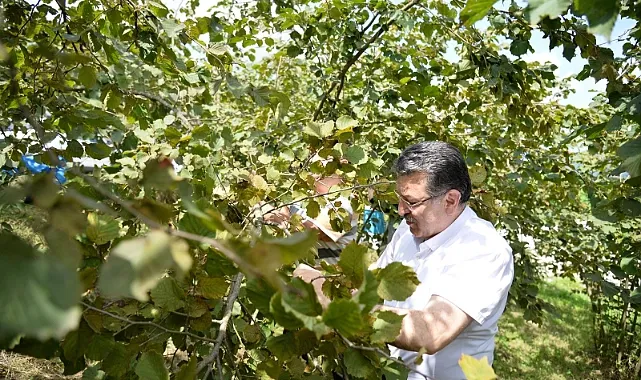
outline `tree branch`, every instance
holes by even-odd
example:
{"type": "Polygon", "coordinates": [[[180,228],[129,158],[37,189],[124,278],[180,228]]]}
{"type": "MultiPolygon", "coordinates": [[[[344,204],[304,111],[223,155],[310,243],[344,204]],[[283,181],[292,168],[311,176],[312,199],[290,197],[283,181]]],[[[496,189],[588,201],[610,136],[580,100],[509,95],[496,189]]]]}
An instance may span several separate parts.
{"type": "MultiPolygon", "coordinates": [[[[341,192],[359,189],[362,188],[367,188],[385,184],[393,184],[396,182],[388,181],[381,181],[371,184],[354,186],[331,191],[326,193],[313,195],[302,198],[283,204],[276,206],[272,209],[264,213],[263,216],[271,213],[284,207],[287,207],[303,201],[341,192]]],[[[269,201],[264,204],[270,204],[275,201],[269,201]]]]}
{"type": "Polygon", "coordinates": [[[157,95],[137,90],[128,90],[127,92],[133,95],[141,96],[154,101],[162,105],[167,108],[175,114],[181,121],[187,128],[192,125],[188,119],[182,111],[175,107],[168,101],[157,95]]]}
{"type": "Polygon", "coordinates": [[[32,20],[35,9],[40,5],[41,1],[42,0],[38,0],[31,8],[30,14],[25,22],[20,28],[18,34],[18,36],[22,35],[23,32],[26,27],[32,20]]]}
{"type": "MultiPolygon", "coordinates": [[[[335,98],[338,99],[344,87],[346,76],[349,70],[363,54],[397,19],[392,18],[382,25],[377,31],[345,64],[339,74],[337,80],[333,82],[331,86],[323,95],[320,103],[313,115],[313,120],[316,121],[320,115],[323,106],[330,93],[339,85],[335,98]]],[[[412,0],[400,9],[405,12],[420,2],[420,0],[412,0]]],[[[372,23],[370,20],[370,26],[372,23]]]]}
{"type": "Polygon", "coordinates": [[[128,323],[128,327],[132,325],[136,325],[151,326],[161,330],[167,333],[174,334],[185,335],[195,339],[215,343],[216,341],[212,339],[206,337],[202,337],[192,333],[188,332],[169,329],[163,326],[153,322],[147,321],[133,321],[128,319],[99,308],[90,305],[85,302],[81,301],[80,303],[87,309],[100,313],[121,321],[128,323]]]}
{"type": "Polygon", "coordinates": [[[84,174],[76,168],[72,168],[72,172],[85,180],[91,186],[102,195],[120,205],[126,211],[148,226],[149,228],[161,230],[172,236],[179,237],[189,240],[207,244],[220,252],[226,257],[241,268],[260,278],[264,278],[264,274],[257,269],[247,263],[233,251],[225,246],[221,241],[211,238],[183,231],[167,226],[163,225],[148,217],[133,207],[131,203],[122,199],[114,193],[103,188],[100,183],[92,177],[84,174]]]}
{"type": "Polygon", "coordinates": [[[197,373],[201,372],[206,367],[210,365],[214,361],[218,359],[222,343],[226,335],[227,328],[231,315],[234,304],[239,293],[243,277],[243,273],[238,273],[233,280],[229,295],[226,302],[225,310],[214,345],[212,352],[197,366],[197,373]]]}
{"type": "Polygon", "coordinates": [[[341,334],[337,332],[337,333],[348,347],[359,350],[373,352],[387,359],[395,362],[402,365],[410,371],[415,372],[424,377],[428,380],[435,380],[435,379],[421,372],[414,368],[412,368],[403,361],[393,357],[388,354],[380,348],[373,347],[369,347],[356,345],[349,340],[341,334]]]}

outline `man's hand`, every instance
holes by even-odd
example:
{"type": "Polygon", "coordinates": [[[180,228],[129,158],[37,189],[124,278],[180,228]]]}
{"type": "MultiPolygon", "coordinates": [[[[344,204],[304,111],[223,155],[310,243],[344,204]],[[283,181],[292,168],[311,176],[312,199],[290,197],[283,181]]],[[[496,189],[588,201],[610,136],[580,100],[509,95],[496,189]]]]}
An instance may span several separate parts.
{"type": "Polygon", "coordinates": [[[311,283],[314,288],[317,298],[324,310],[331,301],[322,291],[322,286],[325,280],[321,272],[305,264],[301,264],[294,270],[293,275],[300,278],[306,282],[311,283]]]}
{"type": "Polygon", "coordinates": [[[284,207],[280,209],[276,209],[272,206],[266,203],[261,203],[259,209],[263,219],[266,222],[276,225],[281,228],[287,228],[287,223],[290,219],[291,215],[288,208],[284,207]]]}

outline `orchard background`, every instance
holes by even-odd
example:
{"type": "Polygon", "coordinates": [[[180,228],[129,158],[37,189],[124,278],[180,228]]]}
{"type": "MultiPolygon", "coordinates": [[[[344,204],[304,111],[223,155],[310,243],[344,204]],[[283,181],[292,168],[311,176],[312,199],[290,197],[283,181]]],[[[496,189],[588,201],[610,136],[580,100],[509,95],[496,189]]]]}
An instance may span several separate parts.
{"type": "MultiPolygon", "coordinates": [[[[117,0],[5,0],[0,7],[0,115],[1,213],[28,212],[30,229],[17,229],[10,223],[0,224],[0,348],[37,357],[60,357],[67,375],[81,373],[83,378],[330,378],[333,371],[349,378],[404,378],[407,368],[389,356],[385,343],[397,334],[401,319],[390,313],[369,313],[383,299],[405,299],[418,284],[414,272],[399,264],[374,272],[366,270],[386,236],[368,236],[361,218],[358,242],[345,249],[337,266],[325,265],[326,292],[334,300],[324,312],[309,286],[290,275],[297,262],[313,262],[316,239],[295,218],[286,230],[264,223],[265,202],[276,207],[302,201],[310,217],[316,215],[327,199],[315,196],[313,174],[340,174],[345,182],[330,196],[351,195],[353,209],[362,214],[366,208],[385,211],[392,226],[397,219],[390,167],[403,148],[421,140],[445,140],[459,147],[467,160],[475,187],[471,207],[505,233],[514,251],[516,273],[509,300],[523,310],[525,319],[538,323],[552,307],[538,296],[541,276],[547,272],[580,280],[588,293],[594,314],[594,347],[615,378],[637,377],[641,368],[640,312],[641,308],[641,191],[641,104],[639,72],[641,4],[633,1],[549,0],[509,3],[490,0],[388,2],[381,0],[222,0],[203,10],[197,0],[185,0],[169,8],[159,1],[117,0]],[[569,61],[579,56],[588,61],[575,79],[601,81],[607,88],[585,109],[562,102],[572,92],[569,79],[560,77],[553,64],[524,61],[533,33],[539,33],[569,61]],[[616,38],[623,48],[617,55],[594,36],[608,39],[618,17],[633,26],[616,38]],[[26,168],[31,159],[44,170],[40,175],[26,168]],[[315,154],[331,161],[326,167],[312,159],[315,154]],[[458,60],[446,58],[453,48],[458,60]]],[[[470,379],[494,376],[481,362],[462,361],[470,379]]],[[[343,211],[331,215],[336,230],[350,226],[343,211]]]]}

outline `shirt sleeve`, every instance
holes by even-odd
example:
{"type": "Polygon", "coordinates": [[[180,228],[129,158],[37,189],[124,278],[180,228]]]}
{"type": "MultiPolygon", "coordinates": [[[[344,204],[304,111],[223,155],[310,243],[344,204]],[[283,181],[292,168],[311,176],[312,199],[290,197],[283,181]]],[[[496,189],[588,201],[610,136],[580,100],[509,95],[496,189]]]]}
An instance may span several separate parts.
{"type": "MultiPolygon", "coordinates": [[[[498,248],[496,250],[484,253],[468,254],[459,251],[464,257],[456,262],[445,266],[442,273],[441,279],[434,289],[433,294],[445,298],[463,311],[480,324],[484,323],[500,304],[504,297],[506,297],[513,279],[513,259],[510,247],[498,248]]],[[[468,252],[474,251],[471,247],[468,252]]]]}

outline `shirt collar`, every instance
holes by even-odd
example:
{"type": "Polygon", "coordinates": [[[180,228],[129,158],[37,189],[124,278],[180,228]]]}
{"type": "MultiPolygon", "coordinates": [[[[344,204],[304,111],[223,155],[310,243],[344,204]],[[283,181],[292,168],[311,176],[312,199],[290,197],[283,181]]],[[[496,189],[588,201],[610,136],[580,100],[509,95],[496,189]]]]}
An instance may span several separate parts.
{"type": "Polygon", "coordinates": [[[418,243],[420,250],[428,250],[433,252],[443,245],[453,237],[458,234],[468,220],[476,215],[470,207],[466,206],[461,214],[444,230],[431,238],[426,240],[419,244],[418,243]]]}

